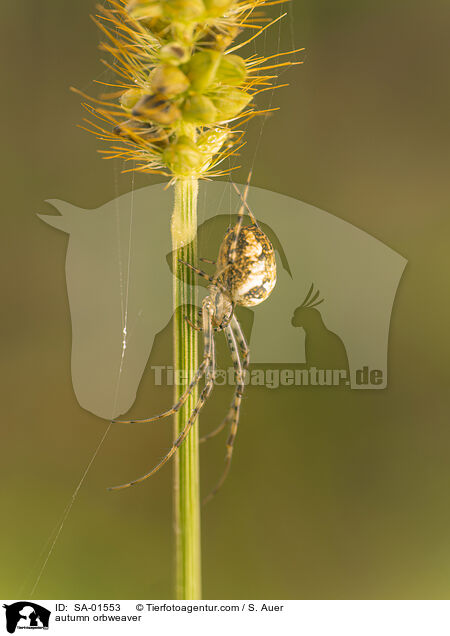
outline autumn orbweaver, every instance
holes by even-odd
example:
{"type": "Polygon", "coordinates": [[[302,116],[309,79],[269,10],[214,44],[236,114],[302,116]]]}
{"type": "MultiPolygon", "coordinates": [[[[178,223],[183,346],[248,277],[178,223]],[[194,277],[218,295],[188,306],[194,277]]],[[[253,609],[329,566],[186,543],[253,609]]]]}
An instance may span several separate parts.
{"type": "Polygon", "coordinates": [[[215,351],[214,332],[224,331],[236,374],[236,388],[227,416],[217,428],[199,441],[205,441],[217,435],[229,422],[230,432],[227,442],[226,464],[221,479],[205,501],[213,497],[225,480],[230,467],[235,439],[238,427],[241,403],[245,385],[245,373],[249,365],[249,348],[240,325],[234,313],[235,306],[253,307],[267,299],[276,284],[276,262],[274,249],[268,237],[261,229],[247,203],[249,185],[247,185],[243,198],[235,185],[242,202],[236,224],[228,230],[220,246],[217,261],[202,260],[216,266],[216,273],[212,276],[185,261],[180,261],[200,276],[208,280],[208,294],[202,302],[200,327],[188,321],[191,327],[203,332],[204,349],[202,362],[196,372],[192,381],[175,405],[167,411],[151,418],[136,420],[114,420],[115,423],[143,423],[152,422],[172,415],[180,409],[201,379],[205,377],[205,384],[187,423],[167,454],[162,459],[150,472],[127,483],[109,488],[118,491],[143,481],[157,472],[164,464],[168,462],[187,437],[201,409],[207,400],[213,388],[215,369],[215,351]],[[245,209],[252,222],[248,225],[243,225],[245,209]]]}

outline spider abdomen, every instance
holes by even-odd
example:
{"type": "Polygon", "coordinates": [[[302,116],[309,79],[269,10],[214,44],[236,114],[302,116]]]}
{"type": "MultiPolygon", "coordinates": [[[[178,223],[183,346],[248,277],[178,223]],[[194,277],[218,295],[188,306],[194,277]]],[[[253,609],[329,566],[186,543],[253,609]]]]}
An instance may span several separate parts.
{"type": "Polygon", "coordinates": [[[235,241],[237,226],[229,230],[225,236],[220,248],[217,264],[218,270],[224,270],[221,280],[222,284],[229,292],[232,301],[239,305],[249,307],[257,305],[264,301],[271,294],[276,282],[276,263],[274,249],[268,237],[256,224],[240,227],[237,244],[235,247],[235,241]],[[235,248],[235,255],[233,260],[234,246],[235,248]]]}

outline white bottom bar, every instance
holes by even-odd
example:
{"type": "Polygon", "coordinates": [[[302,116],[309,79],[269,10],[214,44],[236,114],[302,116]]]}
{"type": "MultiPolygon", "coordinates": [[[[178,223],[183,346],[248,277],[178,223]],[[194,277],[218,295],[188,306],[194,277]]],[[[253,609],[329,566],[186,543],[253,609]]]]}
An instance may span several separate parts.
{"type": "Polygon", "coordinates": [[[300,633],[309,636],[383,636],[419,635],[444,636],[450,635],[450,601],[291,601],[229,601],[153,601],[143,600],[129,601],[68,601],[54,600],[30,601],[30,606],[22,606],[25,600],[1,602],[10,607],[2,609],[6,628],[7,611],[10,625],[16,623],[14,633],[25,636],[32,631],[60,635],[80,633],[80,627],[84,634],[129,634],[174,633],[176,629],[181,633],[191,634],[194,629],[196,636],[230,636],[230,630],[251,634],[251,630],[285,630],[284,634],[300,633]],[[41,618],[45,621],[45,610],[51,611],[48,628],[44,628],[41,618]],[[39,606],[45,609],[39,613],[39,606]]]}

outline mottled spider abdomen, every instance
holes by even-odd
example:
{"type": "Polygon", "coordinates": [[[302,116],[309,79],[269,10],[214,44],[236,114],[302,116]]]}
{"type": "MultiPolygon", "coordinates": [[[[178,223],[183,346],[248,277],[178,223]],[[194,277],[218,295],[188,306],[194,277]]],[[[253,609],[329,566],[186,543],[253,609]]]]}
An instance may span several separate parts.
{"type": "Polygon", "coordinates": [[[256,224],[240,227],[234,258],[233,255],[237,226],[228,231],[220,247],[217,265],[218,271],[225,270],[220,279],[222,284],[229,292],[232,301],[242,306],[251,307],[259,304],[269,296],[276,283],[276,263],[274,250],[270,240],[256,224]]]}

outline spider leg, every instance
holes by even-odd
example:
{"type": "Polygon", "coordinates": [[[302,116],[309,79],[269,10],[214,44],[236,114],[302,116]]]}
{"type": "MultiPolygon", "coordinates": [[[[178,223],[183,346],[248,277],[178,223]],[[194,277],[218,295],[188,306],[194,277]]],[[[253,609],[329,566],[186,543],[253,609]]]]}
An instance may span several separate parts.
{"type": "Polygon", "coordinates": [[[108,488],[108,490],[119,490],[127,488],[143,481],[155,474],[161,467],[167,463],[176,452],[188,435],[197,418],[198,414],[209,396],[213,387],[213,378],[210,378],[202,391],[199,399],[187,423],[174,443],[169,451],[157,465],[148,473],[125,484],[108,488]]]}
{"type": "MultiPolygon", "coordinates": [[[[250,171],[246,187],[244,193],[243,198],[238,190],[242,203],[238,213],[238,221],[235,226],[235,236],[232,244],[230,250],[230,261],[233,265],[236,259],[239,236],[243,221],[245,208],[249,209],[247,205],[247,200],[250,183],[252,172],[250,171]]],[[[251,215],[253,220],[255,216],[251,215]]]]}
{"type": "Polygon", "coordinates": [[[221,288],[224,292],[228,293],[227,288],[217,279],[232,265],[230,264],[223,268],[218,272],[216,272],[214,276],[210,276],[204,271],[181,259],[177,259],[180,263],[188,267],[198,275],[202,277],[221,288]]]}
{"type": "Polygon", "coordinates": [[[242,364],[244,375],[249,367],[250,361],[250,350],[247,342],[244,335],[240,324],[235,315],[233,314],[231,321],[231,326],[238,344],[241,350],[243,359],[242,364]]]}
{"type": "Polygon", "coordinates": [[[204,278],[217,286],[226,293],[228,293],[228,289],[218,280],[221,275],[232,265],[230,264],[226,266],[214,274],[214,276],[210,276],[204,271],[181,259],[178,259],[178,261],[189,268],[193,271],[198,275],[204,278]]]}
{"type": "MultiPolygon", "coordinates": [[[[204,358],[203,362],[206,368],[206,383],[194,408],[192,411],[188,421],[166,455],[155,465],[151,471],[127,483],[120,485],[108,488],[108,490],[121,490],[132,486],[145,480],[153,475],[168,462],[185,440],[197,418],[200,411],[207,400],[213,388],[214,382],[214,372],[213,368],[215,361],[215,353],[212,326],[212,315],[213,311],[209,299],[205,298],[203,302],[204,345],[204,358]]],[[[182,397],[189,392],[189,387],[182,397]]]]}
{"type": "MultiPolygon", "coordinates": [[[[242,203],[245,207],[251,219],[255,225],[259,225],[256,218],[248,205],[247,200],[247,191],[244,199],[237,185],[233,182],[232,183],[233,187],[238,194],[240,198],[242,203]]],[[[248,181],[249,183],[251,176],[251,171],[249,175],[248,181]]]]}
{"type": "Polygon", "coordinates": [[[199,443],[204,443],[215,437],[222,432],[222,431],[229,422],[232,421],[235,412],[234,411],[235,396],[234,394],[230,408],[226,416],[222,421],[220,425],[204,436],[199,439],[199,443]]]}
{"type": "MultiPolygon", "coordinates": [[[[231,326],[238,344],[242,353],[242,368],[244,376],[249,366],[250,360],[250,351],[241,327],[241,326],[234,314],[231,321],[231,326]]],[[[234,396],[229,412],[218,427],[201,438],[198,442],[203,443],[213,438],[223,430],[228,422],[232,421],[234,414],[234,408],[235,396],[234,396]]]]}
{"type": "Polygon", "coordinates": [[[234,446],[234,442],[237,434],[242,397],[245,387],[243,369],[239,354],[235,333],[232,327],[228,326],[225,330],[228,345],[236,372],[236,388],[231,408],[225,422],[231,419],[230,434],[227,441],[227,451],[225,459],[225,468],[219,481],[212,491],[203,501],[204,504],[208,503],[215,495],[225,481],[230,469],[234,446]]]}
{"type": "Polygon", "coordinates": [[[201,332],[203,331],[203,328],[198,325],[195,325],[186,314],[184,317],[184,318],[187,323],[194,329],[201,332]]]}
{"type": "MultiPolygon", "coordinates": [[[[203,332],[203,327],[196,325],[190,320],[188,316],[185,315],[184,318],[187,323],[191,326],[191,328],[195,329],[196,331],[203,332]]],[[[219,328],[215,326],[214,331],[215,332],[219,331],[219,328]]]]}
{"type": "Polygon", "coordinates": [[[243,210],[243,206],[239,212],[239,217],[238,221],[235,226],[234,231],[235,229],[235,235],[232,244],[230,248],[230,261],[229,265],[233,265],[236,259],[238,242],[243,220],[243,216],[241,212],[243,210]]]}
{"type": "Polygon", "coordinates": [[[156,416],[150,418],[133,420],[121,420],[117,419],[113,420],[113,424],[137,424],[153,422],[170,416],[178,411],[186,401],[197,383],[199,382],[206,371],[208,366],[209,359],[205,358],[199,367],[192,381],[180,398],[179,401],[168,410],[156,416]]]}
{"type": "Polygon", "coordinates": [[[205,263],[213,265],[216,265],[216,262],[217,261],[202,257],[199,257],[199,260],[205,263]]]}
{"type": "Polygon", "coordinates": [[[209,433],[199,439],[199,443],[203,443],[213,438],[217,435],[224,429],[226,425],[229,420],[229,416],[227,415],[219,426],[215,429],[209,433]]]}
{"type": "Polygon", "coordinates": [[[189,263],[181,259],[178,259],[179,262],[189,268],[193,271],[198,275],[204,278],[210,282],[213,282],[213,278],[203,271],[189,263]]]}

